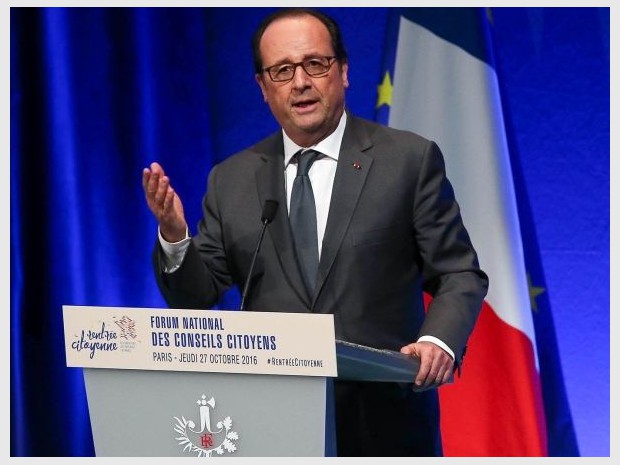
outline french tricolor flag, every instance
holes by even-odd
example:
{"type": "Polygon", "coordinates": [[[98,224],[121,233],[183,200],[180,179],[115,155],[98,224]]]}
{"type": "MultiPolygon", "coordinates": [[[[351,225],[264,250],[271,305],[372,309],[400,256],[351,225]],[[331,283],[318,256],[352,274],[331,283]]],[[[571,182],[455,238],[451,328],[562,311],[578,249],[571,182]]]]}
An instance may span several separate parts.
{"type": "Polygon", "coordinates": [[[489,31],[489,10],[482,8],[411,8],[395,9],[388,32],[385,73],[378,90],[377,119],[396,128],[413,131],[437,142],[445,156],[446,168],[461,207],[463,219],[478,253],[481,267],[489,275],[490,287],[476,327],[469,342],[461,376],[454,384],[440,388],[441,423],[445,456],[548,456],[547,420],[543,403],[540,372],[514,184],[489,31]]]}

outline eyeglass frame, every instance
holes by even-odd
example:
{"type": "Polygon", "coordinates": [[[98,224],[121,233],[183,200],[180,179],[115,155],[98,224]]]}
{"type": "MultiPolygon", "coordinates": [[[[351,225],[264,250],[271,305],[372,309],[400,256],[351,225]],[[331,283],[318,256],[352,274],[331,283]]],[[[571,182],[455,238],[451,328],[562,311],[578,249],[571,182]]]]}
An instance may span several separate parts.
{"type": "Polygon", "coordinates": [[[297,68],[301,67],[308,76],[313,77],[320,77],[328,74],[331,68],[336,61],[338,61],[338,56],[313,56],[302,61],[293,63],[288,63],[286,62],[278,64],[273,65],[262,69],[262,72],[267,73],[270,78],[272,82],[282,83],[285,82],[289,82],[294,79],[296,72],[297,68]],[[303,64],[314,59],[328,59],[327,69],[322,73],[313,75],[308,72],[303,64]],[[270,72],[273,68],[280,67],[287,65],[293,66],[293,73],[290,79],[282,80],[275,80],[270,72]]]}

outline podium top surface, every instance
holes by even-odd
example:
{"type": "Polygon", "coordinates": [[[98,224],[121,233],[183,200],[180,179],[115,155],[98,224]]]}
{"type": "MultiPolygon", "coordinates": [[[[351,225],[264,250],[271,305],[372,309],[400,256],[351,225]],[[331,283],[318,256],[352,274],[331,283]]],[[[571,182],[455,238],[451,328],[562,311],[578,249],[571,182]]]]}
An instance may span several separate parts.
{"type": "Polygon", "coordinates": [[[336,354],[338,373],[338,379],[366,381],[383,381],[412,383],[419,369],[419,360],[395,351],[378,349],[342,340],[336,340],[336,354]]]}

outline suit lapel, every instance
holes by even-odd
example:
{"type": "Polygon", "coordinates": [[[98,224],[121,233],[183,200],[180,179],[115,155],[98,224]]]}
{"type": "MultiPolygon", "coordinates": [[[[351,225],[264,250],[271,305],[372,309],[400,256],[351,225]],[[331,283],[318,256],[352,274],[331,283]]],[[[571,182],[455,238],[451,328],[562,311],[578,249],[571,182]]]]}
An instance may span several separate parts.
{"type": "Polygon", "coordinates": [[[326,229],[322,246],[317,281],[317,287],[313,301],[313,306],[326,281],[351,220],[368,174],[372,165],[372,158],[363,152],[373,145],[369,137],[352,116],[348,115],[348,120],[341,146],[331,199],[326,229]]]}
{"type": "Polygon", "coordinates": [[[306,305],[310,307],[311,302],[302,279],[295,255],[292,236],[288,219],[284,175],[284,164],[282,138],[275,138],[269,139],[269,143],[264,149],[261,154],[264,164],[256,171],[256,180],[259,198],[262,206],[266,200],[276,200],[279,204],[277,213],[273,221],[267,228],[277,253],[278,259],[291,286],[306,305]]]}

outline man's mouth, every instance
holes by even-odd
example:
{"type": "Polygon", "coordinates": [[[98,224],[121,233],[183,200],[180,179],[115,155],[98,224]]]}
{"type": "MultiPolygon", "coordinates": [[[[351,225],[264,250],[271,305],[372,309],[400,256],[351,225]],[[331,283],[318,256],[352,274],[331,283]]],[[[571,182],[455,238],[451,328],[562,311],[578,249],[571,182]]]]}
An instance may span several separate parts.
{"type": "Polygon", "coordinates": [[[301,109],[302,110],[310,107],[314,105],[317,101],[315,100],[303,100],[305,101],[301,101],[293,103],[293,107],[297,109],[301,109]]]}

